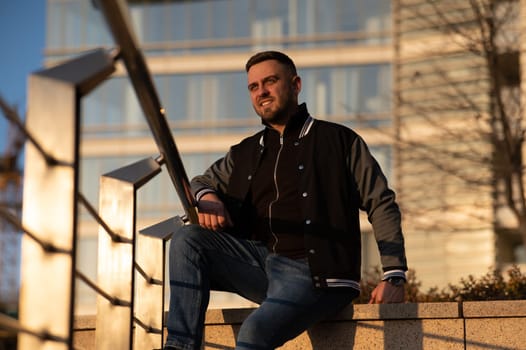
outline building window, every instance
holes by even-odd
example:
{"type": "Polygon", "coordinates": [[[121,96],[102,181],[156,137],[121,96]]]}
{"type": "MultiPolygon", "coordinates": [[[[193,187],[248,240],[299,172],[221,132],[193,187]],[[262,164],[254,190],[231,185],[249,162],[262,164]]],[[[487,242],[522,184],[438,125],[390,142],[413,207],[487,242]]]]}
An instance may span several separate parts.
{"type": "MultiPolygon", "coordinates": [[[[270,45],[291,48],[328,44],[332,45],[373,44],[390,41],[391,17],[390,1],[381,0],[269,0],[264,1],[248,0],[216,0],[184,1],[165,0],[159,1],[145,0],[143,1],[128,1],[133,29],[145,51],[150,54],[162,53],[187,53],[208,51],[257,50],[270,45]]],[[[108,29],[99,10],[94,6],[92,1],[74,0],[48,0],[48,17],[47,46],[51,55],[59,58],[61,50],[71,53],[73,49],[84,49],[88,47],[113,44],[108,29]]]]}
{"type": "Polygon", "coordinates": [[[365,125],[374,126],[390,121],[391,100],[390,96],[391,86],[391,69],[389,64],[383,65],[367,65],[340,67],[326,67],[303,70],[300,74],[304,82],[303,98],[308,101],[312,113],[321,118],[349,123],[360,122],[365,125]]]}
{"type": "MultiPolygon", "coordinates": [[[[166,75],[155,76],[155,81],[167,117],[171,125],[182,133],[225,132],[248,130],[260,124],[255,115],[247,92],[245,71],[231,73],[209,73],[166,75]]],[[[307,101],[310,112],[317,118],[337,121],[351,125],[370,126],[388,125],[390,121],[390,109],[391,69],[389,64],[309,68],[300,69],[299,73],[304,82],[299,101],[307,101]]],[[[85,130],[89,136],[111,136],[122,135],[135,136],[148,135],[149,131],[134,92],[127,78],[112,78],[103,84],[85,99],[83,106],[83,118],[85,130]]]]}

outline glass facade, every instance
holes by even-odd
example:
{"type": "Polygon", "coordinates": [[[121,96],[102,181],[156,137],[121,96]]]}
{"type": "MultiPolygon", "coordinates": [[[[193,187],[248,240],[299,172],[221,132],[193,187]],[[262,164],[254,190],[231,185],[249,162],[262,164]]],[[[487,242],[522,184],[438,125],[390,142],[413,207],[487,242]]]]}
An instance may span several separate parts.
{"type": "MultiPolygon", "coordinates": [[[[246,83],[246,75],[244,71],[237,72],[157,75],[154,79],[169,122],[179,132],[199,133],[204,129],[209,131],[210,125],[214,125],[214,132],[231,132],[233,128],[243,129],[254,125],[255,115],[250,104],[246,83]]],[[[300,69],[298,73],[302,78],[303,84],[300,100],[308,101],[308,109],[317,118],[344,122],[352,126],[358,121],[374,124],[389,123],[390,109],[391,72],[388,64],[365,65],[334,67],[321,67],[300,69]]],[[[104,135],[110,137],[122,134],[129,136],[148,136],[149,132],[139,105],[126,76],[109,80],[87,97],[83,113],[87,136],[99,136],[104,135]]]]}
{"type": "MultiPolygon", "coordinates": [[[[157,91],[175,136],[189,178],[204,171],[208,165],[225,153],[230,146],[262,127],[250,104],[243,64],[225,69],[163,69],[175,60],[189,62],[212,56],[241,57],[245,60],[256,51],[266,49],[293,50],[303,83],[299,101],[305,101],[314,118],[336,121],[357,129],[362,134],[368,130],[391,127],[391,56],[389,52],[378,59],[376,49],[391,50],[391,1],[379,0],[207,0],[190,1],[173,0],[129,1],[130,17],[136,35],[147,60],[166,63],[151,71],[157,91]]],[[[98,202],[99,179],[101,175],[149,156],[155,157],[158,153],[155,148],[127,150],[120,143],[125,140],[138,143],[151,139],[151,134],[130,82],[125,74],[115,74],[82,100],[83,136],[83,155],[81,169],[81,190],[95,207],[98,202]],[[110,142],[112,147],[98,146],[110,142]]],[[[51,63],[79,55],[94,48],[115,46],[100,12],[92,5],[96,2],[83,0],[47,0],[47,28],[46,61],[51,63]]],[[[138,221],[154,223],[183,212],[169,176],[164,171],[138,191],[138,221]]],[[[79,248],[79,268],[89,275],[97,273],[92,261],[97,253],[96,241],[97,229],[86,213],[81,212],[81,242],[79,248]]],[[[391,173],[391,145],[368,140],[372,150],[389,177],[391,173]]],[[[85,285],[78,288],[80,301],[90,313],[94,306],[94,296],[85,285]]]]}
{"type": "MultiPolygon", "coordinates": [[[[259,45],[278,44],[284,49],[340,45],[376,44],[390,40],[391,21],[389,0],[268,0],[264,1],[248,0],[224,0],[192,1],[170,0],[157,1],[145,0],[143,1],[129,1],[131,18],[139,41],[144,45],[147,53],[167,52],[181,54],[207,51],[255,50],[259,45]]],[[[48,15],[47,48],[56,50],[85,48],[90,46],[111,45],[112,41],[107,32],[105,24],[93,6],[94,1],[64,0],[48,0],[48,15]]]]}

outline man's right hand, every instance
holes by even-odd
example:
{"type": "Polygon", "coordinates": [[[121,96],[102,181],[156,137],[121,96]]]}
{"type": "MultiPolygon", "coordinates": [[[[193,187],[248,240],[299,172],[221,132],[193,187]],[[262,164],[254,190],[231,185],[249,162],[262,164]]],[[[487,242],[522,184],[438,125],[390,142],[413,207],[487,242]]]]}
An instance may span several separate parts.
{"type": "Polygon", "coordinates": [[[233,226],[229,215],[223,203],[215,193],[205,193],[200,199],[198,203],[198,210],[199,224],[203,227],[211,230],[218,231],[228,227],[233,226]]]}

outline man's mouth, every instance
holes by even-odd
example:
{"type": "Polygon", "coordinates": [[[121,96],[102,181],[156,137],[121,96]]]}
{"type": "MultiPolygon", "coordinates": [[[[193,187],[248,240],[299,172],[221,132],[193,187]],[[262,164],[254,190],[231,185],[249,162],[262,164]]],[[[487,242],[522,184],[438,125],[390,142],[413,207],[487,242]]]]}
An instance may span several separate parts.
{"type": "Polygon", "coordinates": [[[261,102],[260,101],[260,106],[263,107],[270,104],[271,102],[272,104],[272,100],[265,100],[261,102]]]}

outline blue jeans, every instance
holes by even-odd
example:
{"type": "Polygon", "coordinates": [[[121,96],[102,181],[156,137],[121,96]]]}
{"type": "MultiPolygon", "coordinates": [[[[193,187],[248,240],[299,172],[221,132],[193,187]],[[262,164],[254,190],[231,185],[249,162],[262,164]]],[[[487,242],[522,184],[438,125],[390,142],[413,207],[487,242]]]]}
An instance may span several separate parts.
{"type": "Polygon", "coordinates": [[[170,302],[167,324],[168,334],[166,344],[189,350],[201,348],[205,315],[209,300],[210,290],[226,291],[236,293],[261,305],[243,321],[236,343],[236,349],[274,349],[297,336],[312,325],[343,308],[358,296],[358,291],[351,290],[319,289],[313,288],[309,267],[306,260],[294,260],[274,254],[270,254],[266,246],[260,242],[238,239],[228,234],[215,232],[203,228],[198,225],[188,225],[180,228],[173,236],[170,243],[169,271],[170,275],[170,302]]]}

